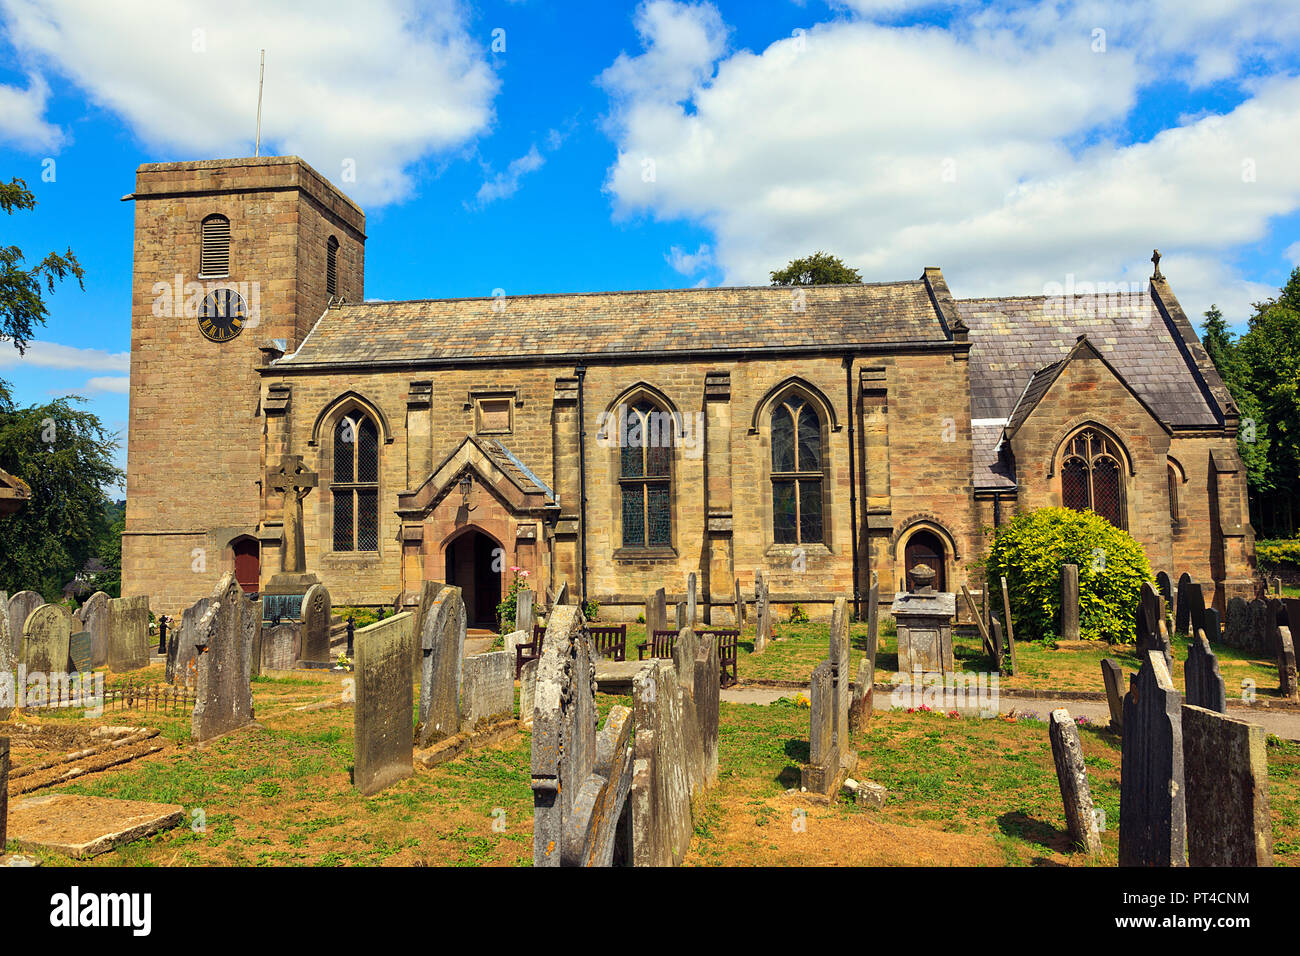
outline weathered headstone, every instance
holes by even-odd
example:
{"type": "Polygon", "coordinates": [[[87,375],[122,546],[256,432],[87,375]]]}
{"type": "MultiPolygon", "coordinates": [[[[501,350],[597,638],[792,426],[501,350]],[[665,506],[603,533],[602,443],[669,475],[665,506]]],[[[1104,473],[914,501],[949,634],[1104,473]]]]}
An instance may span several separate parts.
{"type": "Polygon", "coordinates": [[[843,597],[837,597],[833,606],[829,640],[829,659],[832,664],[836,682],[836,729],[842,749],[848,747],[848,719],[852,696],[850,668],[850,629],[848,600],[843,597]]]}
{"type": "Polygon", "coordinates": [[[1005,576],[1000,576],[1000,588],[1007,641],[1014,666],[1014,625],[1012,619],[1008,582],[1005,576]]]}
{"type": "Polygon", "coordinates": [[[357,631],[355,635],[356,662],[354,720],[355,754],[353,784],[364,795],[371,795],[411,775],[413,771],[414,734],[412,724],[413,688],[409,666],[412,655],[414,614],[404,612],[357,631]]]}
{"type": "Polygon", "coordinates": [[[753,653],[759,653],[764,650],[772,638],[773,634],[768,586],[765,574],[762,569],[755,569],[755,592],[756,632],[753,653]]]}
{"type": "Polygon", "coordinates": [[[831,662],[825,659],[813,670],[810,683],[810,751],[809,762],[802,768],[801,787],[807,791],[824,795],[831,795],[835,792],[840,766],[840,753],[835,733],[835,713],[834,680],[831,662]]]}
{"type": "Polygon", "coordinates": [[[67,670],[71,629],[71,615],[66,609],[58,605],[47,604],[39,607],[26,618],[23,637],[24,663],[29,674],[42,674],[46,675],[65,674],[67,670]]]}
{"type": "Polygon", "coordinates": [[[92,634],[82,631],[70,635],[69,650],[70,667],[72,672],[81,673],[89,673],[92,669],[92,634]]]}
{"type": "Polygon", "coordinates": [[[1277,628],[1277,633],[1279,684],[1279,693],[1282,698],[1288,700],[1295,700],[1300,697],[1300,688],[1297,684],[1297,667],[1296,654],[1290,628],[1282,626],[1277,628]]]}
{"type": "Polygon", "coordinates": [[[664,588],[659,588],[647,599],[645,607],[646,631],[647,640],[652,640],[654,631],[668,629],[666,594],[664,588]]]}
{"type": "Polygon", "coordinates": [[[631,710],[618,704],[611,708],[605,726],[598,733],[595,700],[595,654],[579,608],[560,605],[551,612],[539,662],[534,708],[531,773],[534,807],[534,866],[608,866],[613,862],[619,820],[627,803],[632,777],[630,754],[631,710]]]}
{"type": "MultiPolygon", "coordinates": [[[[13,653],[13,644],[8,633],[8,614],[7,601],[4,592],[0,591],[0,680],[16,671],[19,661],[13,653]]],[[[8,719],[8,708],[0,706],[0,720],[8,719]]],[[[4,697],[5,691],[0,688],[0,698],[4,697]]],[[[0,699],[0,704],[4,701],[0,699]]]]}
{"type": "Polygon", "coordinates": [[[535,594],[531,589],[525,588],[516,593],[516,607],[515,630],[522,632],[531,637],[535,621],[535,594]]]}
{"type": "Polygon", "coordinates": [[[685,721],[675,668],[669,661],[657,660],[637,674],[633,681],[635,724],[635,759],[628,809],[630,819],[633,866],[674,866],[681,862],[689,846],[693,827],[691,812],[691,785],[684,739],[685,721]]]}
{"type": "Polygon", "coordinates": [[[1194,634],[1199,630],[1205,630],[1205,605],[1204,596],[1201,585],[1196,582],[1191,582],[1187,588],[1188,630],[1182,633],[1194,634]]]}
{"type": "Polygon", "coordinates": [[[332,607],[330,595],[324,585],[315,584],[307,589],[303,599],[301,615],[301,647],[299,660],[314,663],[327,663],[330,659],[330,633],[332,617],[332,607]]]}
{"type": "Polygon", "coordinates": [[[261,653],[261,670],[289,670],[294,668],[300,658],[301,650],[301,632],[299,623],[288,622],[270,626],[263,634],[261,653]]]}
{"type": "Polygon", "coordinates": [[[535,699],[538,659],[534,659],[524,664],[520,673],[520,721],[531,726],[534,717],[535,699]]]}
{"type": "Polygon", "coordinates": [[[734,609],[733,613],[735,629],[739,630],[743,628],[745,621],[745,604],[739,579],[737,577],[734,581],[734,609]]]}
{"type": "Polygon", "coordinates": [[[231,573],[226,573],[210,597],[209,607],[197,625],[196,643],[202,649],[197,658],[197,677],[196,700],[192,718],[192,738],[199,743],[222,735],[253,722],[251,682],[253,648],[244,627],[244,593],[231,573]]]}
{"type": "Polygon", "coordinates": [[[1223,642],[1229,646],[1236,648],[1245,648],[1248,638],[1249,614],[1247,601],[1239,597],[1232,597],[1227,604],[1224,625],[1223,642]]]}
{"type": "Polygon", "coordinates": [[[1155,577],[1157,589],[1167,606],[1174,606],[1173,599],[1173,584],[1169,574],[1162,570],[1156,573],[1155,577]]]}
{"type": "Polygon", "coordinates": [[[105,667],[108,661],[108,603],[110,599],[104,591],[98,591],[91,595],[77,612],[81,623],[81,630],[91,635],[91,667],[105,667]]]}
{"type": "Polygon", "coordinates": [[[1189,573],[1185,572],[1179,577],[1176,595],[1175,620],[1175,633],[1187,634],[1191,618],[1190,596],[1191,592],[1192,579],[1189,573]]]}
{"type": "Polygon", "coordinates": [[[172,682],[188,683],[191,678],[191,669],[196,666],[198,637],[198,625],[207,611],[212,598],[204,597],[182,612],[180,627],[174,630],[174,639],[169,642],[168,660],[166,667],[166,679],[172,682]]]}
{"type": "MultiPolygon", "coordinates": [[[[890,609],[895,621],[898,646],[898,671],[909,674],[936,673],[948,674],[955,672],[951,622],[956,614],[956,599],[953,593],[937,592],[932,585],[935,571],[927,565],[919,564],[911,569],[910,576],[916,586],[916,591],[898,593],[890,609]]],[[[972,601],[968,587],[962,586],[968,605],[972,601]]],[[[975,615],[976,623],[983,633],[983,620],[975,615]]]]}
{"type": "Polygon", "coordinates": [[[1245,649],[1261,654],[1276,656],[1278,652],[1272,621],[1272,616],[1268,603],[1260,598],[1250,601],[1247,607],[1248,622],[1245,649]]]}
{"type": "Polygon", "coordinates": [[[706,785],[703,763],[703,744],[698,732],[698,717],[696,710],[694,696],[695,661],[699,644],[693,629],[683,626],[675,639],[672,656],[673,671],[677,684],[676,692],[680,701],[682,720],[682,751],[689,786],[692,798],[700,794],[706,785]]]}
{"type": "Polygon", "coordinates": [[[879,588],[877,572],[873,571],[869,590],[867,619],[868,625],[867,646],[854,683],[852,700],[850,704],[849,731],[850,735],[866,728],[872,714],[874,693],[874,679],[878,641],[878,622],[879,588]]]}
{"type": "Polygon", "coordinates": [[[720,687],[720,660],[718,650],[718,638],[712,634],[699,635],[694,662],[694,681],[693,692],[698,732],[702,757],[703,785],[709,787],[716,783],[718,770],[718,742],[720,687]]]}
{"type": "Polygon", "coordinates": [[[1186,699],[1187,704],[1226,714],[1226,694],[1225,683],[1220,673],[1217,658],[1210,646],[1203,630],[1189,639],[1187,659],[1184,666],[1186,699]]]}
{"type": "Polygon", "coordinates": [[[521,645],[531,643],[532,639],[532,632],[520,629],[509,633],[502,638],[503,642],[503,650],[509,653],[513,662],[517,659],[517,647],[521,645]]]}
{"type": "Polygon", "coordinates": [[[1079,641],[1079,581],[1077,564],[1061,564],[1061,635],[1063,640],[1072,641],[1079,641]]]}
{"type": "Polygon", "coordinates": [[[1235,867],[1272,865],[1272,822],[1270,816],[1265,734],[1263,728],[1201,707],[1184,704],[1181,715],[1186,793],[1186,838],[1188,862],[1192,867],[1213,866],[1235,867]]]}
{"type": "Polygon", "coordinates": [[[464,671],[461,695],[462,699],[461,710],[464,724],[472,728],[482,721],[513,717],[514,699],[514,670],[515,656],[512,652],[498,651],[466,657],[463,663],[464,671]]]}
{"type": "Polygon", "coordinates": [[[1186,866],[1186,797],[1181,719],[1182,698],[1174,686],[1163,654],[1156,650],[1148,650],[1138,674],[1131,678],[1130,689],[1124,701],[1119,849],[1119,866],[1186,866]]]}
{"type": "Polygon", "coordinates": [[[676,613],[675,617],[676,623],[676,629],[680,629],[688,626],[688,610],[685,602],[679,602],[676,606],[676,613]]]}
{"type": "Polygon", "coordinates": [[[448,586],[439,591],[425,616],[422,633],[419,638],[423,655],[419,712],[420,730],[419,741],[421,748],[457,733],[460,729],[459,697],[467,620],[461,588],[448,586]]]}
{"type": "Polygon", "coordinates": [[[41,595],[32,590],[23,590],[12,595],[8,601],[8,614],[12,655],[17,660],[23,659],[22,640],[27,617],[45,602],[41,595]]]}
{"type": "Polygon", "coordinates": [[[1167,668],[1172,668],[1172,649],[1165,621],[1163,602],[1155,588],[1150,583],[1144,582],[1141,587],[1136,621],[1137,639],[1137,649],[1140,658],[1147,650],[1157,650],[1164,656],[1167,668]]]}
{"type": "Polygon", "coordinates": [[[553,603],[554,606],[568,605],[570,602],[568,581],[563,581],[560,585],[559,589],[555,596],[553,603]]]}
{"type": "Polygon", "coordinates": [[[991,621],[991,632],[990,636],[994,653],[993,659],[994,665],[998,672],[1002,674],[1008,673],[1004,657],[1005,641],[1000,620],[994,616],[991,621]]]}
{"type": "Polygon", "coordinates": [[[1086,771],[1081,742],[1077,726],[1066,708],[1057,708],[1050,713],[1049,736],[1071,844],[1093,854],[1101,852],[1102,846],[1086,771]]]}
{"type": "Polygon", "coordinates": [[[110,599],[108,603],[108,668],[116,674],[145,667],[149,664],[150,645],[148,624],[149,614],[149,604],[147,595],[126,598],[110,599]]]}
{"type": "Polygon", "coordinates": [[[261,666],[263,623],[263,613],[260,599],[244,593],[241,608],[243,640],[249,649],[251,677],[260,676],[261,666]]]}
{"type": "Polygon", "coordinates": [[[699,622],[697,604],[697,580],[695,572],[689,572],[687,580],[686,619],[685,626],[696,627],[699,622]]]}
{"type": "Polygon", "coordinates": [[[7,839],[8,799],[8,783],[10,760],[10,741],[8,737],[0,737],[0,856],[4,855],[7,839]]]}
{"type": "Polygon", "coordinates": [[[436,598],[446,585],[433,581],[423,581],[417,603],[416,614],[413,630],[415,634],[413,672],[415,680],[421,680],[424,656],[421,637],[426,617],[436,598]]]}
{"type": "Polygon", "coordinates": [[[1123,697],[1122,672],[1119,663],[1113,659],[1106,658],[1101,661],[1101,667],[1110,716],[1110,728],[1118,733],[1123,730],[1123,697]]]}

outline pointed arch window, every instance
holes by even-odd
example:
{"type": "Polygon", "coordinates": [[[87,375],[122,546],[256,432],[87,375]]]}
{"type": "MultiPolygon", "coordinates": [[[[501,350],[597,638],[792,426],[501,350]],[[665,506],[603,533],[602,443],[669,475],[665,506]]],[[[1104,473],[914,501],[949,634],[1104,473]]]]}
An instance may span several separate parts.
{"type": "Polygon", "coordinates": [[[230,226],[229,219],[223,215],[213,214],[203,219],[201,226],[201,240],[199,278],[221,278],[229,276],[230,226]]]}
{"type": "Polygon", "coordinates": [[[797,393],[775,403],[771,414],[772,494],[774,541],[779,544],[797,544],[820,543],[824,542],[824,521],[822,421],[811,403],[797,393]]]}
{"type": "Polygon", "coordinates": [[[672,540],[671,515],[671,449],[674,438],[672,417],[652,402],[644,399],[623,407],[624,420],[621,424],[620,461],[619,479],[622,502],[622,543],[624,548],[670,548],[672,540]]]}
{"type": "Polygon", "coordinates": [[[333,505],[333,548],[335,552],[378,551],[378,430],[374,420],[358,410],[340,418],[333,432],[333,481],[330,486],[333,505]]]}
{"type": "Polygon", "coordinates": [[[1091,510],[1105,518],[1117,527],[1124,528],[1124,484],[1121,452],[1116,442],[1096,429],[1085,429],[1072,437],[1065,445],[1060,469],[1062,502],[1065,507],[1077,510],[1091,510]]]}

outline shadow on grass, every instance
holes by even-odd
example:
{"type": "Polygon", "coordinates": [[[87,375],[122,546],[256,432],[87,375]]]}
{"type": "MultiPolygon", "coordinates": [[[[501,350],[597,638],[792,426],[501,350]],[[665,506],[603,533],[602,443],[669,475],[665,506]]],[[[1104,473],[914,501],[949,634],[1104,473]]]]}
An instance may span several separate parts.
{"type": "Polygon", "coordinates": [[[802,765],[807,764],[810,758],[810,741],[799,739],[787,739],[784,744],[783,749],[786,756],[793,763],[783,768],[775,778],[778,784],[784,789],[799,788],[802,780],[802,765]]]}
{"type": "Polygon", "coordinates": [[[997,819],[1000,830],[1006,835],[1037,844],[1061,853],[1068,852],[1070,845],[1068,833],[1052,825],[1036,819],[1018,811],[1001,814],[997,819]]]}

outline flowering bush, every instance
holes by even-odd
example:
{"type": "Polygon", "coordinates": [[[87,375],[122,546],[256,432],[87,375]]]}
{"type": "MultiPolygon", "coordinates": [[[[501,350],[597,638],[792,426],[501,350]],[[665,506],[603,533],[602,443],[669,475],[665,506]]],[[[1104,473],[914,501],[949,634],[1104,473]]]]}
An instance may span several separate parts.
{"type": "Polygon", "coordinates": [[[509,570],[513,573],[513,579],[504,598],[497,606],[497,614],[502,634],[513,631],[517,615],[517,594],[527,586],[527,579],[530,574],[529,570],[516,566],[511,566],[509,570]]]}

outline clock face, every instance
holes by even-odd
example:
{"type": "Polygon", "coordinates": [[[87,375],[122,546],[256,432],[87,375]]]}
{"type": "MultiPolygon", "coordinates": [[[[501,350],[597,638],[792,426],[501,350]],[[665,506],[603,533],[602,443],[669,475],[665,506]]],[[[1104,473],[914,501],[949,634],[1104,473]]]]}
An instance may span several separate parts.
{"type": "Polygon", "coordinates": [[[201,333],[209,340],[220,343],[229,341],[240,334],[247,317],[247,311],[242,297],[232,289],[219,289],[208,294],[203,301],[199,314],[198,323],[201,333]]]}

